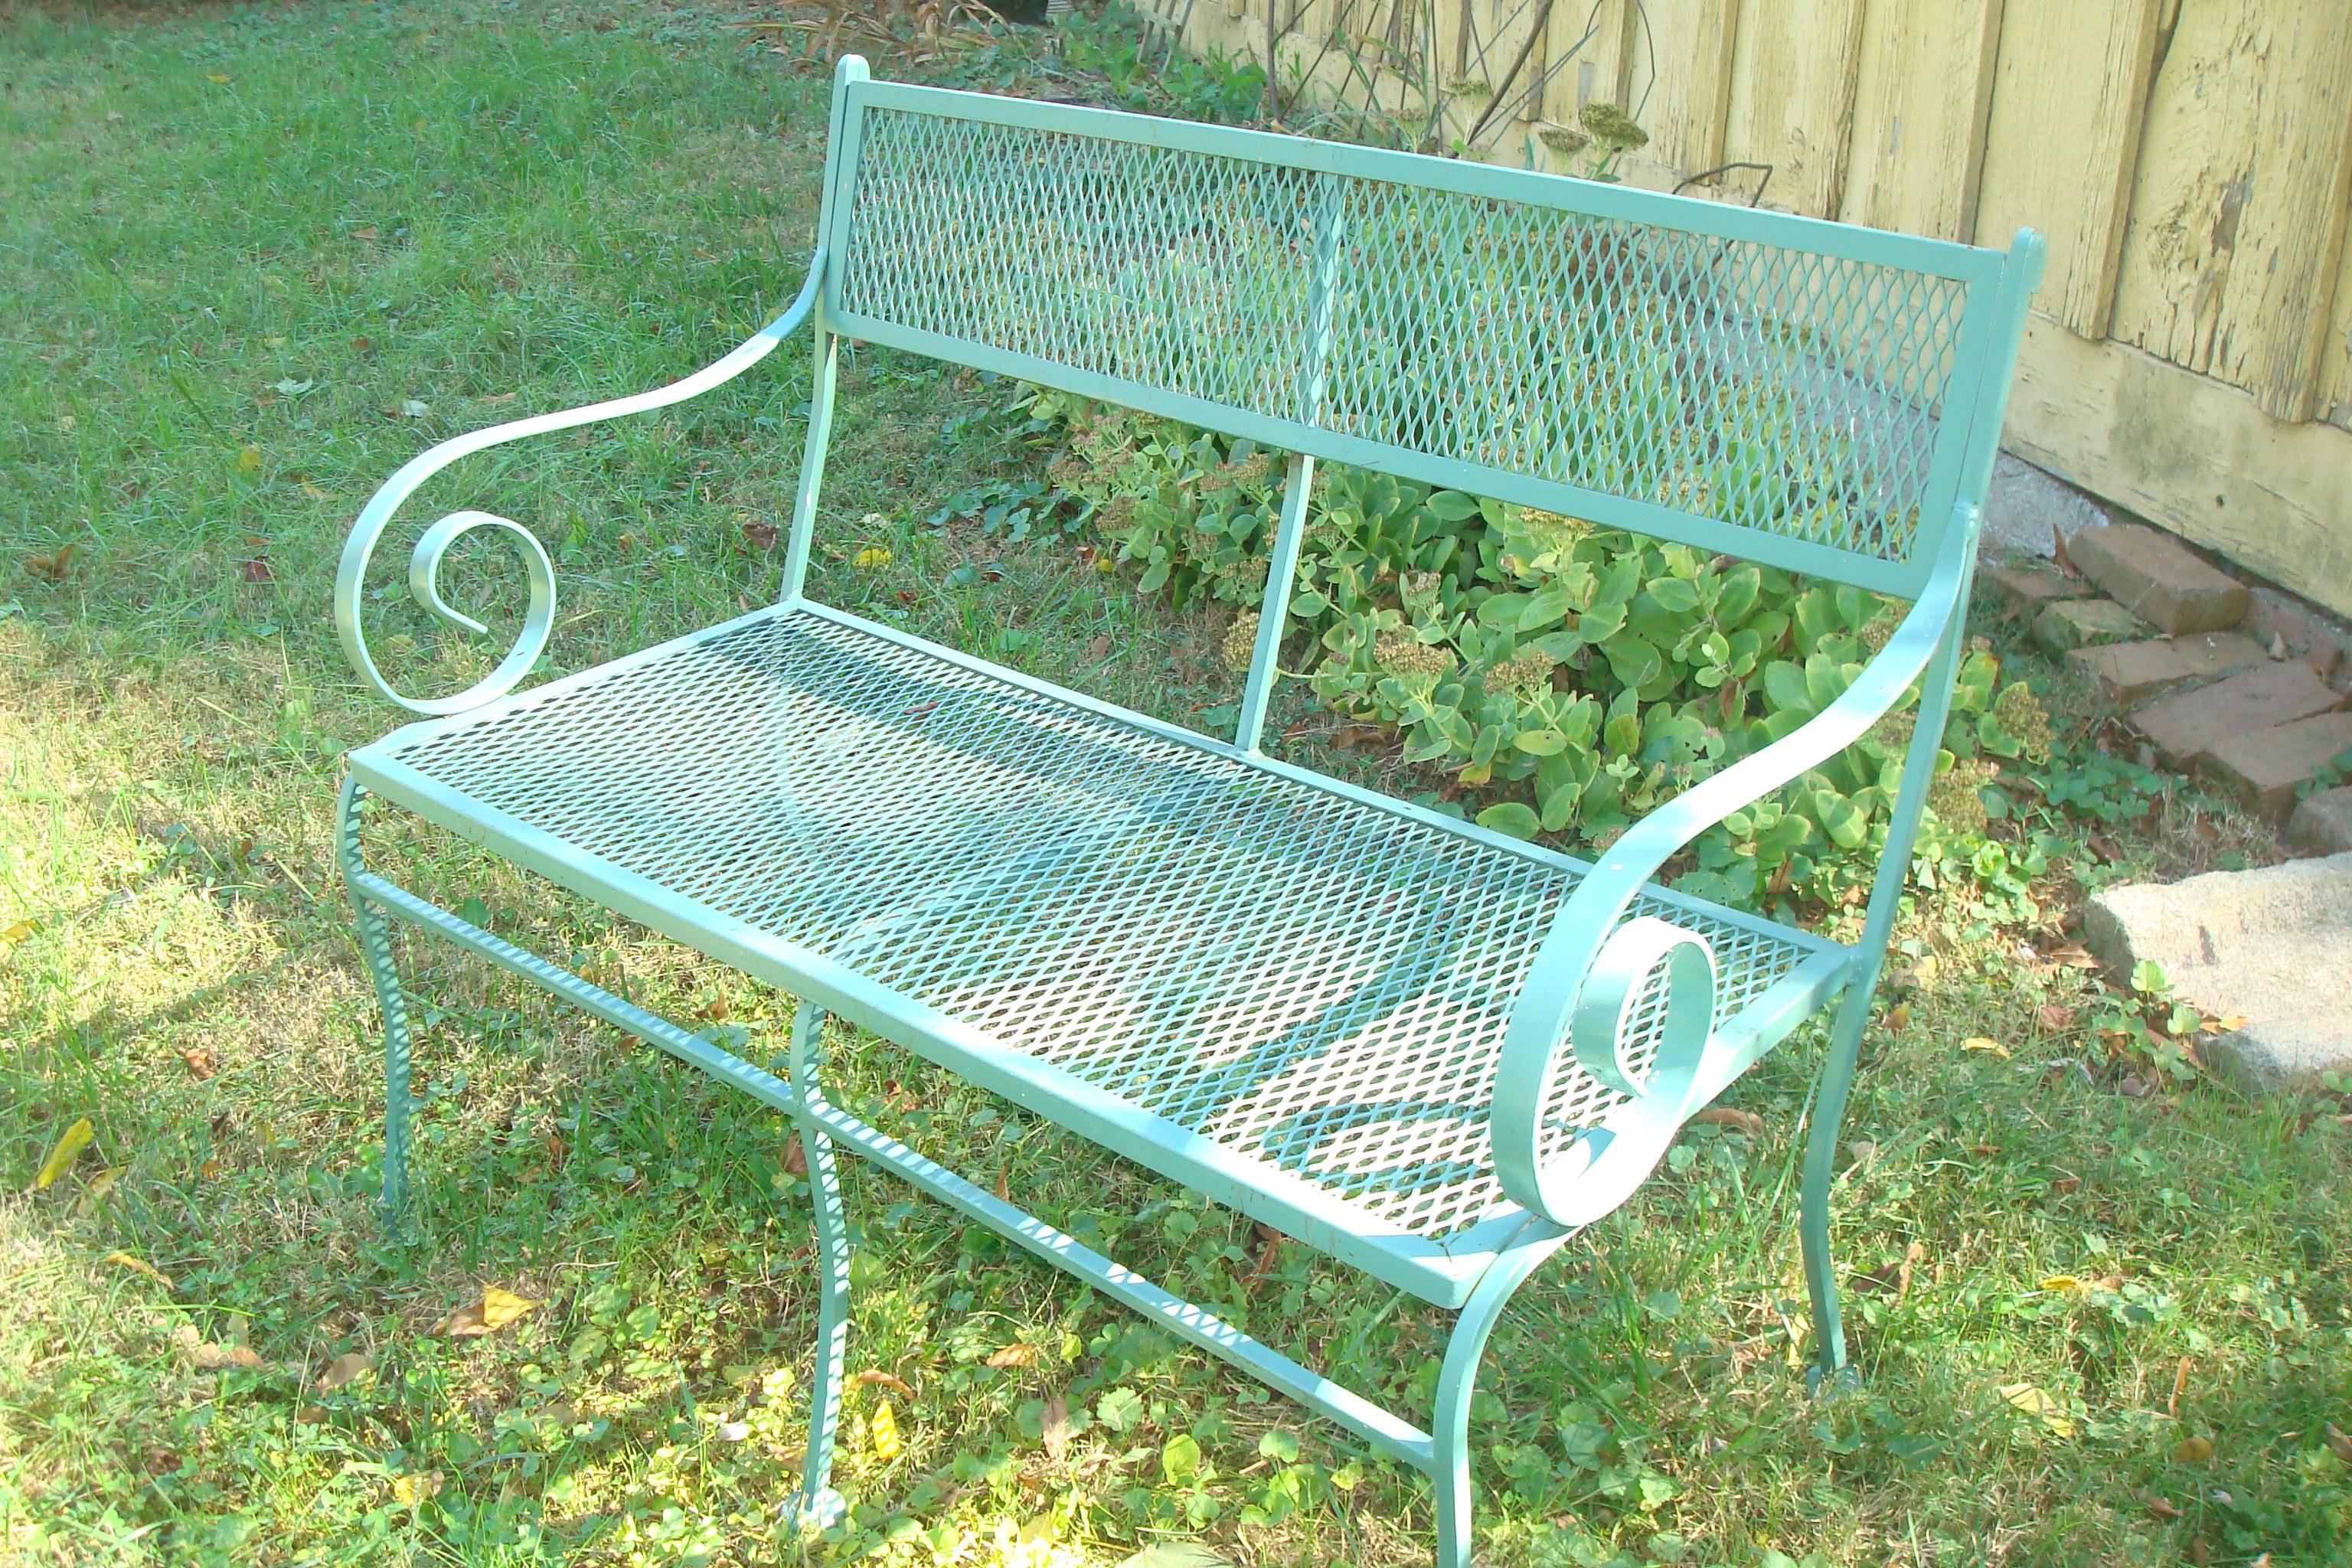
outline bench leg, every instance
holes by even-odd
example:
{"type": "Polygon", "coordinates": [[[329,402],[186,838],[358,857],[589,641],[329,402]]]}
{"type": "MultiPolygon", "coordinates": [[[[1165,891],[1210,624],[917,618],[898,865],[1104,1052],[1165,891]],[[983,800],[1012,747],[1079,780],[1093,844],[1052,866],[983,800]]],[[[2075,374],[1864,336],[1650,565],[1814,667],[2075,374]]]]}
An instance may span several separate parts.
{"type": "Polygon", "coordinates": [[[818,1247],[821,1289],[818,1335],[814,1356],[809,1430],[803,1457],[802,1489],[793,1510],[803,1529],[824,1529],[838,1522],[845,1511],[845,1500],[829,1484],[844,1399],[849,1319],[850,1249],[834,1142],[808,1110],[817,1092],[824,1013],[805,1000],[798,1004],[792,1054],[792,1077],[796,1099],[795,1121],[805,1159],[818,1247]]]}
{"type": "Polygon", "coordinates": [[[389,921],[383,911],[362,893],[356,879],[363,871],[358,835],[360,805],[366,795],[353,781],[346,780],[339,801],[337,837],[339,857],[354,911],[361,945],[372,974],[379,1005],[384,1040],[386,1101],[380,1223],[389,1237],[400,1234],[406,1204],[409,1147],[413,1110],[410,1024],[392,951],[389,921]]]}
{"type": "Polygon", "coordinates": [[[1535,1269],[1564,1244],[1566,1235],[1551,1233],[1511,1248],[1487,1268],[1457,1318],[1442,1366],[1432,1422],[1433,1455],[1429,1471],[1436,1498],[1436,1568],[1471,1568],[1474,1550],[1472,1476],[1470,1468],[1469,1414],[1478,1366],[1490,1334],[1513,1294],[1535,1269]]]}
{"type": "Polygon", "coordinates": [[[1848,987],[1833,1025],[1829,1052],[1808,1132],[1801,1186],[1800,1227],[1805,1275],[1814,1322],[1817,1361],[1811,1379],[1817,1389],[1849,1373],[1829,1228],[1829,1204],[1839,1137],[1861,1039],[1870,1010],[1870,990],[1864,985],[1848,987]]]}

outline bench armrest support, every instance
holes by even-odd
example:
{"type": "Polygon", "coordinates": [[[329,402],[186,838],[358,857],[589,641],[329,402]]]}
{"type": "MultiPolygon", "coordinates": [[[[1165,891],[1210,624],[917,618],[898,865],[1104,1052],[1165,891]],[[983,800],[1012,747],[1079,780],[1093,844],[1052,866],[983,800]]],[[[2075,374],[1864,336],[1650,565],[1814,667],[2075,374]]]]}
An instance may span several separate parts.
{"type": "MultiPolygon", "coordinates": [[[[1645,1178],[1693,1108],[1689,1101],[1710,1042],[1715,1009],[1715,963],[1704,939],[1663,919],[1622,917],[1666,861],[1708,827],[1836,755],[1900,702],[1950,635],[1967,585],[1971,551],[1950,551],[1890,639],[1838,699],[1800,729],[1704,781],[1647,816],[1615,841],[1556,915],[1511,1014],[1496,1073],[1492,1129],[1497,1175],[1513,1202],[1561,1224],[1585,1224],[1615,1207],[1645,1178]],[[1634,1097],[1601,1127],[1565,1145],[1542,1124],[1551,1089],[1570,1059],[1596,1081],[1634,1097]],[[1659,1043],[1645,1072],[1630,1057],[1636,1010],[1649,1011],[1650,976],[1665,964],[1659,1043]]],[[[1971,539],[1973,518],[1956,516],[1950,538],[1971,539]]]]}
{"type": "Polygon", "coordinates": [[[373,551],[398,508],[426,479],[462,457],[513,440],[682,403],[727,382],[761,361],[812,317],[824,273],[825,251],[818,248],[799,294],[783,313],[721,359],[680,380],[637,395],[520,419],[458,436],[433,447],[399,468],[365,504],[349,534],[340,561],[333,598],[336,626],[343,650],[362,681],[379,695],[420,715],[441,716],[462,712],[506,694],[535,666],[552,629],[555,600],[553,566],[536,536],[518,522],[487,512],[463,510],[442,518],[425,531],[412,552],[407,578],[413,596],[441,621],[480,634],[488,628],[448,605],[440,594],[436,574],[450,544],[478,527],[506,533],[522,557],[530,578],[530,605],[515,644],[488,677],[454,696],[414,699],[396,690],[383,676],[366,647],[361,615],[366,574],[373,551]]]}

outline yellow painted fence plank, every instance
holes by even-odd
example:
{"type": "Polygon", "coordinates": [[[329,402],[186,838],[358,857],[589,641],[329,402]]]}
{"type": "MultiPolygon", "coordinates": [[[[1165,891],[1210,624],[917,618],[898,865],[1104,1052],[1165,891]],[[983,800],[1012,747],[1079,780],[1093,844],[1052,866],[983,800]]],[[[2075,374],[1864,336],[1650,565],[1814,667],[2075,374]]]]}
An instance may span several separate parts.
{"type": "Polygon", "coordinates": [[[2352,9],[2342,0],[2186,0],[2153,82],[2109,334],[2176,363],[2250,391],[2267,412],[2294,421],[2312,414],[2344,232],[2343,212],[2352,173],[2352,9]]]}

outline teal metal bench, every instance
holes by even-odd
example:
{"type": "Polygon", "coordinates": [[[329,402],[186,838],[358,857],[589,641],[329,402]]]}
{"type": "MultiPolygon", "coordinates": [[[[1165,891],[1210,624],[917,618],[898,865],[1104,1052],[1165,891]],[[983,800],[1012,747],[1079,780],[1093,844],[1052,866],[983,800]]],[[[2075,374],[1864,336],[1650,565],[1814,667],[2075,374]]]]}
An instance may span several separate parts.
{"type": "Polygon", "coordinates": [[[362,512],[335,595],[343,645],[367,684],[426,718],[351,754],[339,843],[387,1039],[386,1209],[401,1212],[412,1107],[407,1012],[390,949],[388,916],[449,940],[793,1115],[808,1154],[824,1300],[800,1517],[822,1525],[843,1507],[828,1482],[847,1347],[848,1250],[833,1152],[845,1145],[1432,1477],[1441,1563],[1470,1560],[1467,1409],[1482,1347],[1513,1290],[1570,1237],[1636,1191],[1686,1120],[1811,1014],[1837,1013],[1808,1131],[1801,1229],[1823,1373],[1844,1365],[1825,1207],[1838,1125],[1947,712],[1984,489],[2041,244],[2027,234],[2007,254],[1472,163],[871,80],[855,58],[838,70],[818,247],[793,308],[723,360],[669,388],[454,438],[403,467],[362,512]],[[1259,746],[1316,461],[1349,463],[1624,528],[1909,600],[1911,610],[1849,689],[1811,721],[1684,793],[1587,863],[1270,759],[1259,746]],[[1293,454],[1237,734],[1213,738],[1116,708],[810,600],[804,591],[842,341],[911,350],[1216,428],[1293,454]],[[409,561],[413,594],[449,622],[436,577],[449,544],[476,528],[504,533],[530,569],[524,635],[491,678],[437,701],[399,696],[368,656],[359,615],[373,546],[408,493],[453,459],[507,440],[679,402],[737,374],[808,325],[816,374],[779,604],[516,696],[552,625],[554,572],[530,532],[489,513],[458,512],[425,529],[409,561]],[[1459,1316],[1425,1430],[1307,1369],[946,1170],[826,1100],[819,1048],[828,1015],[877,1033],[1063,1127],[1459,1316]],[[357,808],[374,795],[803,1000],[782,1079],[421,900],[362,864],[357,808]],[[1861,940],[1851,946],[1661,889],[1651,879],[1706,827],[1828,760],[1917,689],[1920,708],[1861,940]],[[1727,397],[1759,412],[1730,446],[1690,411],[1727,397]]]}

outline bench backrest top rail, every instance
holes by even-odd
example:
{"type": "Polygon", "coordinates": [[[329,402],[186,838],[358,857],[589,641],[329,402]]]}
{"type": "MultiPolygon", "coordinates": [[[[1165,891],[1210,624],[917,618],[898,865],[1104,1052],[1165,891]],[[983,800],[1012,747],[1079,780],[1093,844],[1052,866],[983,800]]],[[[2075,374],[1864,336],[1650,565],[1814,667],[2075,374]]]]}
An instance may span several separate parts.
{"type": "Polygon", "coordinates": [[[1013,375],[1314,456],[1562,513],[1906,597],[1916,597],[1941,552],[1954,502],[1983,483],[1969,438],[1996,348],[1994,297],[2005,253],[1549,174],[1114,111],[858,79],[845,72],[825,196],[824,324],[844,335],[1013,375]]]}

